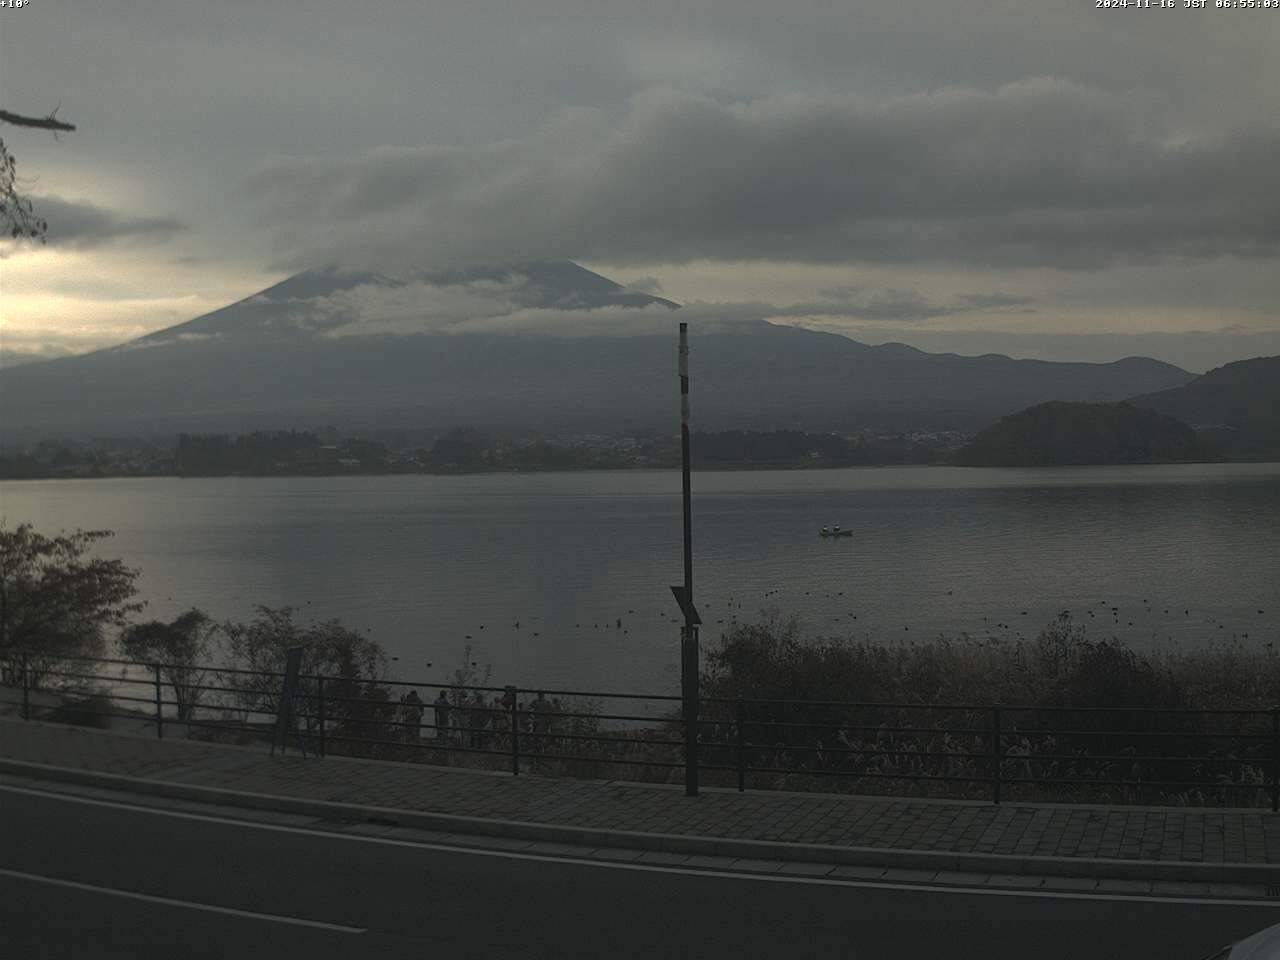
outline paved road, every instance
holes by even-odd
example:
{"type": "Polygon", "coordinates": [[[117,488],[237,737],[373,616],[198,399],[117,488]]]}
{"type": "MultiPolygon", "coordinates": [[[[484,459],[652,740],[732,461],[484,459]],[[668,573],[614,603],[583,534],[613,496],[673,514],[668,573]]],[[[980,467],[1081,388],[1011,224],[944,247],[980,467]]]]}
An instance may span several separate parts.
{"type": "Polygon", "coordinates": [[[458,958],[773,957],[797,955],[842,957],[1121,958],[1201,958],[1217,945],[1280,919],[1280,908],[973,893],[708,875],[386,843],[358,834],[335,836],[301,828],[165,816],[145,807],[115,807],[0,788],[0,953],[7,957],[135,958],[139,956],[308,958],[385,956],[458,958]]]}

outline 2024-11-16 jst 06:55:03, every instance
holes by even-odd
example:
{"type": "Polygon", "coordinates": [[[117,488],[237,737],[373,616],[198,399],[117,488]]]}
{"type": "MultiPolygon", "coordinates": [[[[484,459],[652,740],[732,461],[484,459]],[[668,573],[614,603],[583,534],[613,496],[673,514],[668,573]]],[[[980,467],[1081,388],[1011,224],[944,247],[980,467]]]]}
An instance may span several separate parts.
{"type": "Polygon", "coordinates": [[[1101,9],[1152,10],[1191,9],[1265,9],[1280,10],[1280,0],[1095,0],[1095,7],[1101,9]]]}

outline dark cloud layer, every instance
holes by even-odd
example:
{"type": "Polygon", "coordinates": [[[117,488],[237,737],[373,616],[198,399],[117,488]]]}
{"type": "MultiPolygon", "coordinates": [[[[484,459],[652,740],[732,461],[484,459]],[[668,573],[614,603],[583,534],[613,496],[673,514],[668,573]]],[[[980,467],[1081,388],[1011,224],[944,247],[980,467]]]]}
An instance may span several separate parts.
{"type": "Polygon", "coordinates": [[[870,289],[858,286],[845,286],[821,291],[824,299],[776,306],[770,315],[777,318],[790,318],[822,316],[850,318],[871,321],[903,322],[925,320],[971,312],[1019,308],[1028,309],[1035,299],[997,292],[961,295],[949,303],[934,301],[914,290],[870,289]]]}
{"type": "MultiPolygon", "coordinates": [[[[1038,5],[1015,0],[923,5],[821,0],[545,0],[321,5],[309,0],[183,4],[154,0],[112,6],[45,0],[4,21],[4,106],[37,114],[56,107],[79,128],[72,136],[12,131],[32,192],[92,201],[43,205],[51,247],[5,264],[7,313],[56,342],[96,327],[103,337],[183,319],[193,289],[202,308],[237,299],[295,269],[338,263],[380,272],[564,258],[609,265],[609,274],[684,301],[718,301],[807,326],[894,327],[922,346],[958,326],[1043,332],[1026,346],[1062,359],[1078,348],[1050,332],[1204,330],[1231,350],[1254,350],[1255,340],[1218,330],[1228,324],[1275,329],[1280,288],[1275,50],[1280,49],[1280,16],[1207,10],[1124,13],[1094,11],[1089,0],[1038,5]],[[847,275],[865,284],[839,297],[819,292],[847,275]]],[[[373,313],[395,329],[413,322],[411,309],[387,301],[373,313]]]]}
{"type": "MultiPolygon", "coordinates": [[[[642,336],[672,331],[672,301],[629,303],[597,297],[594,302],[570,307],[531,282],[531,277],[514,270],[481,278],[424,279],[357,276],[333,289],[288,296],[258,295],[244,302],[246,308],[263,308],[254,323],[336,337],[376,335],[532,333],[562,337],[601,336],[642,336]]],[[[804,318],[838,319],[889,323],[910,322],[973,312],[1025,306],[1031,299],[999,293],[961,295],[952,302],[935,302],[915,291],[846,286],[824,291],[824,299],[779,305],[761,301],[684,303],[679,318],[706,330],[804,318]]],[[[555,265],[538,265],[538,269],[554,277],[555,265]]],[[[342,275],[324,273],[324,278],[342,275]]]]}
{"type": "Polygon", "coordinates": [[[1031,265],[1084,268],[1173,257],[1272,257],[1280,251],[1280,128],[1200,140],[1175,140],[1153,124],[1142,102],[1050,78],[1009,84],[993,92],[953,90],[872,102],[850,97],[784,97],[729,105],[664,89],[645,93],[617,122],[596,111],[567,112],[529,138],[485,146],[386,148],[340,159],[280,158],[254,178],[248,194],[278,231],[287,257],[298,264],[357,259],[367,262],[481,262],[532,257],[590,257],[635,262],[756,259],[799,262],[947,262],[986,266],[1031,265]]]}
{"type": "Polygon", "coordinates": [[[48,241],[51,245],[81,248],[88,248],[125,240],[163,240],[186,229],[184,224],[172,218],[134,216],[110,210],[86,201],[72,201],[54,196],[33,198],[33,204],[41,217],[49,222],[48,241]]]}

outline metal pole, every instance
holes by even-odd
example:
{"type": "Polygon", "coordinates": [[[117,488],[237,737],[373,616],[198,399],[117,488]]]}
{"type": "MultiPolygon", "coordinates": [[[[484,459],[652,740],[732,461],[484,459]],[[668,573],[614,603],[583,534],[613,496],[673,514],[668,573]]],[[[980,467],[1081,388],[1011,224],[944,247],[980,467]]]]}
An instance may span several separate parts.
{"type": "Polygon", "coordinates": [[[155,685],[155,700],[157,732],[157,738],[162,739],[163,735],[162,698],[161,675],[161,665],[157,663],[153,665],[155,685]]]}
{"type": "Polygon", "coordinates": [[[738,792],[743,792],[745,788],[745,758],[743,719],[743,703],[742,698],[738,697],[735,704],[736,724],[738,792]]]}
{"type": "Polygon", "coordinates": [[[507,685],[506,692],[510,702],[510,716],[509,720],[511,741],[512,774],[518,776],[520,759],[519,744],[519,728],[518,689],[514,686],[507,685]]]}
{"type": "Polygon", "coordinates": [[[694,620],[692,562],[691,488],[689,410],[688,324],[682,321],[679,325],[679,369],[681,396],[682,495],[683,505],[683,544],[685,612],[685,625],[682,635],[682,691],[685,734],[686,796],[698,796],[697,750],[699,685],[698,631],[694,620]]]}
{"type": "Polygon", "coordinates": [[[29,694],[30,688],[27,653],[24,650],[21,655],[21,664],[23,688],[23,718],[26,722],[30,720],[30,698],[29,694]]]}
{"type": "Polygon", "coordinates": [[[1002,759],[1001,742],[1001,708],[998,704],[992,707],[993,724],[992,729],[992,754],[993,772],[992,776],[993,796],[993,803],[998,805],[1001,801],[1001,763],[1002,759]]]}

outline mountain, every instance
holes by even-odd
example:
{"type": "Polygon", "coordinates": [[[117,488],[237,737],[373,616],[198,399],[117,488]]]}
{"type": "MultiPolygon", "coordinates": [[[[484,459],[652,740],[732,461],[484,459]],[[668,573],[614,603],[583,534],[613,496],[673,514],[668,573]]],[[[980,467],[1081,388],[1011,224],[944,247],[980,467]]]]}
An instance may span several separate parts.
{"type": "Polygon", "coordinates": [[[1125,403],[1069,403],[1056,401],[1041,404],[1008,416],[979,433],[970,444],[958,452],[957,461],[968,466],[1040,466],[1168,462],[1202,459],[1206,453],[1192,428],[1178,419],[1125,403]]]}
{"type": "Polygon", "coordinates": [[[609,307],[679,306],[670,300],[628,291],[619,284],[570,262],[546,262],[475,268],[448,272],[426,272],[398,279],[375,273],[351,273],[325,269],[302,272],[247,298],[187,322],[155,332],[114,350],[161,344],[184,338],[243,336],[266,337],[273,334],[324,333],[352,320],[348,315],[326,311],[321,316],[313,309],[317,303],[329,305],[339,295],[364,290],[394,291],[412,286],[441,289],[498,289],[512,307],[529,310],[582,310],[609,307]],[[301,312],[310,307],[310,316],[301,312]]]}
{"type": "MultiPolygon", "coordinates": [[[[632,291],[572,263],[536,263],[398,278],[324,270],[306,271],[235,304],[122,345],[86,354],[0,370],[0,439],[119,436],[333,425],[349,429],[406,428],[441,430],[460,425],[566,432],[608,432],[637,427],[671,428],[678,414],[675,303],[632,291]]],[[[1046,400],[1107,401],[1184,386],[1193,375],[1171,365],[1139,357],[1098,365],[931,354],[898,343],[870,347],[842,336],[756,321],[701,321],[691,322],[692,404],[696,428],[850,430],[979,429],[1005,414],[1046,400]]]]}
{"type": "Polygon", "coordinates": [[[1132,398],[1133,405],[1175,417],[1191,425],[1232,459],[1280,459],[1280,355],[1233,362],[1210,371],[1185,385],[1132,398]]]}

